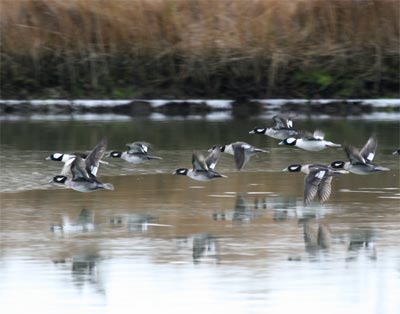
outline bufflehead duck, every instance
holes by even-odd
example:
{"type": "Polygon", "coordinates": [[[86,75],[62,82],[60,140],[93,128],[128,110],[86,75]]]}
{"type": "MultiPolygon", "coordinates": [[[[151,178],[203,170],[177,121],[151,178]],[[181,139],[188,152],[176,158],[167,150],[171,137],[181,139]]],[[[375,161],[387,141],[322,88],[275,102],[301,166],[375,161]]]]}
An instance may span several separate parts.
{"type": "MultiPolygon", "coordinates": [[[[46,156],[46,160],[49,160],[62,162],[65,164],[61,173],[61,175],[68,176],[70,173],[70,167],[75,158],[79,155],[82,159],[86,159],[88,155],[89,154],[79,153],[72,154],[62,153],[53,153],[47,157],[46,156]]],[[[93,168],[91,173],[96,176],[98,170],[98,166],[93,168]]],[[[108,162],[100,160],[99,159],[99,163],[106,164],[108,164],[108,162]]]]}
{"type": "Polygon", "coordinates": [[[341,144],[336,144],[332,142],[324,140],[324,134],[321,130],[316,130],[313,134],[306,132],[302,132],[299,137],[290,137],[286,139],[279,143],[279,145],[286,145],[298,147],[308,151],[320,151],[325,149],[329,147],[341,147],[341,144]]]}
{"type": "MultiPolygon", "coordinates": [[[[263,153],[268,153],[268,151],[258,148],[255,147],[247,143],[243,142],[234,142],[236,143],[226,144],[228,145],[223,145],[219,147],[220,151],[234,156],[235,161],[237,169],[240,170],[246,165],[252,155],[262,152],[263,153]]],[[[210,151],[214,150],[217,146],[218,145],[214,145],[209,151],[210,151]]]]}
{"type": "Polygon", "coordinates": [[[283,117],[276,115],[272,118],[275,123],[275,126],[271,128],[263,128],[257,127],[250,131],[249,134],[263,134],[270,137],[277,139],[283,140],[287,138],[292,137],[297,135],[297,131],[296,131],[292,129],[293,125],[293,121],[289,118],[285,120],[283,117]]]}
{"type": "Polygon", "coordinates": [[[377,145],[377,139],[375,135],[372,135],[364,146],[360,151],[356,148],[350,145],[345,145],[344,149],[349,160],[348,162],[340,161],[335,161],[331,163],[331,167],[335,169],[344,169],[349,171],[352,173],[360,175],[366,175],[374,172],[383,171],[390,171],[389,168],[379,166],[372,163],[374,158],[377,145]]]}
{"type": "Polygon", "coordinates": [[[329,199],[331,192],[331,186],[332,176],[336,174],[345,174],[349,172],[345,170],[336,170],[331,168],[331,167],[318,164],[309,164],[303,165],[297,164],[293,164],[282,170],[284,171],[295,172],[302,172],[306,174],[304,181],[304,206],[309,205],[314,198],[318,195],[319,200],[321,204],[325,202],[329,199]]]}
{"type": "Polygon", "coordinates": [[[118,158],[122,159],[130,163],[136,164],[140,164],[146,161],[150,160],[159,159],[157,160],[162,159],[161,157],[153,156],[148,154],[149,148],[150,148],[150,144],[145,142],[134,142],[126,145],[129,149],[125,152],[119,151],[111,151],[107,156],[107,157],[118,158]]]}
{"type": "MultiPolygon", "coordinates": [[[[56,153],[53,153],[47,157],[46,156],[46,160],[59,161],[65,163],[71,159],[76,157],[76,154],[57,153],[56,153]]],[[[86,158],[87,154],[81,154],[79,155],[83,158],[86,158]]]]}
{"type": "Polygon", "coordinates": [[[400,149],[398,149],[396,150],[391,154],[396,155],[400,155],[400,149]]]}
{"type": "Polygon", "coordinates": [[[96,173],[99,166],[99,162],[105,152],[107,143],[106,139],[103,139],[89,154],[84,161],[79,154],[76,157],[65,163],[64,168],[71,168],[68,171],[64,169],[62,173],[68,172],[72,173],[72,179],[67,177],[66,175],[58,175],[53,178],[52,182],[62,184],[66,187],[81,192],[90,192],[102,189],[113,190],[114,188],[112,184],[108,183],[102,183],[98,181],[94,173],[96,173]]]}
{"type": "Polygon", "coordinates": [[[217,163],[220,153],[219,147],[215,149],[214,148],[205,160],[202,154],[194,152],[192,155],[192,162],[193,168],[191,169],[184,168],[180,168],[174,171],[173,174],[178,175],[184,175],[194,180],[201,181],[209,181],[216,178],[227,177],[220,174],[214,170],[217,163]]]}

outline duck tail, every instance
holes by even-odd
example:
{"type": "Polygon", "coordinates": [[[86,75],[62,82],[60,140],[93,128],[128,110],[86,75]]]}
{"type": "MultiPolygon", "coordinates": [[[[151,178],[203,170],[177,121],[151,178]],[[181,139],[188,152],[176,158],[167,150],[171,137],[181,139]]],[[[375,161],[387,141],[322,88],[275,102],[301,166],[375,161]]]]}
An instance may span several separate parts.
{"type": "Polygon", "coordinates": [[[108,190],[114,190],[114,186],[110,183],[105,183],[101,186],[105,189],[108,190]]]}
{"type": "Polygon", "coordinates": [[[263,149],[257,148],[256,147],[254,151],[258,153],[259,152],[265,153],[269,153],[269,151],[263,149]]]}
{"type": "Polygon", "coordinates": [[[161,157],[156,156],[148,155],[147,158],[149,159],[153,159],[160,160],[163,158],[161,157]]]}
{"type": "Polygon", "coordinates": [[[377,171],[390,171],[390,169],[386,167],[378,166],[376,166],[375,169],[377,171]]]}
{"type": "Polygon", "coordinates": [[[325,145],[328,147],[341,147],[342,145],[341,144],[337,144],[332,142],[330,142],[325,145]]]}

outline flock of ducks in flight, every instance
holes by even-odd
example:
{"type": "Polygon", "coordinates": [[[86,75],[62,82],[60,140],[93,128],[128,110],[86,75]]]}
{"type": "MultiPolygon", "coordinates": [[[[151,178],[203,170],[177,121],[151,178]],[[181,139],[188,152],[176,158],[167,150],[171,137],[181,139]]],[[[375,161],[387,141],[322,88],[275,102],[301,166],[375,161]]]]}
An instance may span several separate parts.
{"type": "MultiPolygon", "coordinates": [[[[53,153],[45,159],[49,160],[60,161],[64,163],[61,173],[53,177],[52,182],[61,184],[68,188],[81,192],[91,192],[100,189],[114,190],[113,184],[103,183],[96,178],[100,163],[108,163],[101,159],[105,157],[118,158],[134,164],[139,164],[149,160],[163,159],[149,154],[150,143],[142,142],[127,143],[128,151],[112,151],[106,154],[107,141],[104,137],[89,154],[79,154],[53,153]]],[[[334,161],[330,165],[314,164],[293,164],[282,170],[292,172],[302,172],[306,174],[304,181],[304,205],[308,206],[317,195],[321,204],[327,202],[331,193],[331,182],[334,175],[352,173],[359,175],[365,175],[380,171],[387,171],[391,169],[374,164],[373,160],[377,146],[377,137],[373,134],[361,150],[349,145],[344,145],[344,149],[349,161],[334,161]]],[[[215,170],[219,158],[222,152],[233,155],[236,166],[239,171],[249,162],[251,156],[258,153],[267,153],[268,151],[258,148],[244,142],[237,142],[225,145],[215,145],[208,150],[209,154],[205,158],[200,152],[192,152],[192,168],[178,168],[172,174],[179,175],[184,175],[194,180],[201,181],[208,181],[218,178],[226,177],[215,170]]],[[[281,140],[278,145],[285,145],[299,148],[309,151],[320,151],[330,147],[341,147],[341,145],[324,139],[324,133],[318,130],[312,133],[294,130],[292,119],[274,115],[275,126],[270,128],[255,128],[248,133],[253,134],[260,134],[281,140]]],[[[400,155],[400,150],[398,149],[392,153],[400,155]]]]}

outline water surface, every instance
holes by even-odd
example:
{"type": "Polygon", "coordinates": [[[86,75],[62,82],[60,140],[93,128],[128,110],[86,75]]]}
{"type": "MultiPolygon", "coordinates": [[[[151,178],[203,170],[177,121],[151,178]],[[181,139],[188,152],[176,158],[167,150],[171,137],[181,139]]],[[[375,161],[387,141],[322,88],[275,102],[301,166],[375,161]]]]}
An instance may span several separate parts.
{"type": "Polygon", "coordinates": [[[329,162],[346,158],[342,149],[333,149],[313,153],[276,145],[278,141],[263,136],[249,135],[248,131],[257,125],[269,125],[270,121],[261,119],[212,121],[201,119],[162,120],[136,119],[93,121],[2,121],[1,130],[0,300],[5,313],[33,312],[38,313],[127,313],[132,311],[178,313],[226,313],[286,313],[294,311],[337,313],[400,313],[400,267],[400,207],[399,157],[390,154],[399,146],[399,121],[328,119],[307,119],[295,120],[295,128],[311,130],[322,128],[328,139],[338,143],[351,143],[361,148],[372,133],[376,133],[379,141],[375,162],[392,170],[367,176],[345,175],[333,179],[331,199],[323,206],[314,201],[309,207],[302,207],[303,174],[282,173],[281,169],[292,163],[329,162]],[[60,163],[43,160],[52,152],[89,151],[103,136],[107,136],[110,149],[124,149],[125,143],[143,139],[153,144],[153,153],[164,159],[140,165],[132,165],[116,159],[100,167],[99,180],[115,185],[115,191],[83,193],[57,187],[47,182],[62,169],[60,163]],[[231,142],[241,140],[269,150],[269,154],[255,156],[241,172],[236,171],[232,157],[224,154],[216,168],[228,178],[205,183],[170,174],[178,167],[190,167],[192,150],[206,151],[211,145],[231,142]]]}

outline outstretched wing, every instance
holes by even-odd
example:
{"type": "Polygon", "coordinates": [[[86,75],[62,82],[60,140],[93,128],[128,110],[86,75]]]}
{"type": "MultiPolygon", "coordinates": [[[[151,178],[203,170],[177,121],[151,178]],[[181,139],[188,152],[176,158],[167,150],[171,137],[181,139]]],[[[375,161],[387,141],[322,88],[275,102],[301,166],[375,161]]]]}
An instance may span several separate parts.
{"type": "Polygon", "coordinates": [[[275,115],[276,116],[272,116],[274,117],[272,118],[275,123],[275,128],[279,129],[288,128],[287,123],[281,116],[275,115]]]}
{"type": "Polygon", "coordinates": [[[85,160],[85,168],[87,172],[90,176],[96,176],[98,169],[100,160],[103,156],[106,150],[107,146],[107,139],[103,138],[88,155],[85,160]]]}
{"type": "Polygon", "coordinates": [[[207,157],[206,156],[205,162],[208,168],[214,170],[217,164],[219,158],[221,154],[221,150],[220,149],[218,146],[215,146],[207,157]]]}
{"type": "Polygon", "coordinates": [[[199,170],[208,171],[208,167],[206,163],[203,155],[197,152],[193,152],[192,157],[192,161],[193,169],[198,171],[199,170]]]}
{"type": "Polygon", "coordinates": [[[347,156],[351,163],[352,164],[358,164],[360,163],[365,164],[366,161],[365,160],[360,153],[358,149],[350,145],[345,145],[344,148],[345,151],[347,156]]]}
{"type": "Polygon", "coordinates": [[[90,177],[85,167],[86,163],[78,154],[75,159],[73,161],[71,165],[71,169],[73,180],[85,179],[85,180],[90,178],[90,177]]]}
{"type": "Polygon", "coordinates": [[[321,204],[325,202],[329,199],[331,192],[331,188],[332,176],[328,176],[328,177],[325,176],[321,181],[318,187],[318,196],[321,204]]]}
{"type": "Polygon", "coordinates": [[[327,173],[327,170],[316,168],[318,169],[311,169],[309,174],[305,177],[304,182],[305,187],[304,188],[304,205],[306,206],[310,204],[317,194],[321,181],[323,180],[327,173]]]}
{"type": "Polygon", "coordinates": [[[238,170],[241,170],[245,164],[246,164],[249,159],[249,156],[246,156],[245,151],[245,149],[242,145],[235,148],[234,155],[235,162],[238,170]]]}
{"type": "Polygon", "coordinates": [[[307,140],[311,140],[315,139],[313,133],[310,133],[312,132],[302,130],[298,132],[298,138],[306,139],[307,140]]]}
{"type": "Polygon", "coordinates": [[[128,153],[140,153],[147,154],[149,149],[151,146],[152,145],[146,142],[138,141],[139,142],[135,142],[128,144],[125,145],[129,148],[128,153]]]}
{"type": "Polygon", "coordinates": [[[375,155],[375,153],[377,145],[377,139],[375,134],[373,134],[368,140],[364,147],[361,149],[360,154],[363,158],[369,162],[372,162],[375,155]]]}

